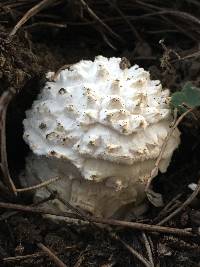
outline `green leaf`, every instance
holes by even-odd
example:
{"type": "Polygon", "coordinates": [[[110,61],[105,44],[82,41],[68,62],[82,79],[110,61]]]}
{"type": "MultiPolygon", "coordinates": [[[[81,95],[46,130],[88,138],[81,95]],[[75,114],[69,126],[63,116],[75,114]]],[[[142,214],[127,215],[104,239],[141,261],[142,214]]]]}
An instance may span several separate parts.
{"type": "Polygon", "coordinates": [[[194,86],[189,82],[187,83],[186,83],[182,90],[180,92],[176,92],[173,94],[172,95],[171,100],[171,104],[173,108],[177,108],[179,112],[184,112],[187,110],[184,106],[183,104],[184,104],[189,107],[192,108],[200,106],[200,88],[198,88],[194,86]]]}

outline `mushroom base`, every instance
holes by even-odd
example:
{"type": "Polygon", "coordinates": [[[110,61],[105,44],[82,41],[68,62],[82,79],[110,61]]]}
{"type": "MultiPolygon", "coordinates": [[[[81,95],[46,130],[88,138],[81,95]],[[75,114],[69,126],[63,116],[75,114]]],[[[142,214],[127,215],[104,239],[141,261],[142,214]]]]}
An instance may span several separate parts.
{"type": "MultiPolygon", "coordinates": [[[[61,159],[53,159],[42,156],[31,155],[27,158],[25,174],[21,176],[21,182],[23,186],[31,186],[59,176],[59,180],[53,182],[47,186],[36,190],[34,197],[35,202],[36,201],[43,199],[49,196],[53,192],[57,192],[58,197],[73,206],[84,210],[96,216],[103,217],[116,217],[121,218],[126,216],[129,211],[140,204],[145,198],[144,188],[145,184],[145,180],[149,175],[155,163],[155,160],[147,160],[141,163],[144,171],[141,177],[107,177],[102,181],[98,182],[84,179],[79,172],[76,167],[65,160],[61,159]]],[[[56,199],[44,204],[63,211],[69,210],[60,200],[56,199]]],[[[133,166],[133,171],[136,166],[133,166]]]]}

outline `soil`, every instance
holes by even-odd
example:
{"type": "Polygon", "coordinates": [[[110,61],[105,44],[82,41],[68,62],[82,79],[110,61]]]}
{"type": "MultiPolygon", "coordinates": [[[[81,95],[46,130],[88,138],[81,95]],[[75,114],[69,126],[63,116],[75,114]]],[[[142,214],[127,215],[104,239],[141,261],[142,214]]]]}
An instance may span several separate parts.
{"type": "MultiPolygon", "coordinates": [[[[2,0],[0,4],[0,92],[11,91],[16,91],[8,107],[6,125],[6,140],[9,170],[16,187],[20,187],[18,177],[24,167],[26,155],[29,151],[22,138],[23,131],[22,122],[25,116],[25,110],[30,107],[37,94],[45,83],[45,73],[49,71],[55,71],[64,65],[74,63],[82,59],[91,59],[100,54],[107,56],[125,56],[133,64],[137,64],[149,70],[153,78],[161,80],[163,85],[170,88],[172,92],[180,90],[186,82],[191,81],[195,86],[200,86],[200,64],[199,41],[200,5],[198,1],[165,1],[161,5],[160,1],[132,1],[111,1],[101,0],[95,1],[91,0],[87,2],[93,12],[100,18],[100,22],[91,15],[81,1],[54,1],[32,17],[18,30],[14,36],[8,36],[15,25],[27,11],[41,1],[15,0],[16,1],[2,0]],[[102,24],[103,20],[117,36],[102,24]],[[141,18],[132,21],[137,16],[141,18]]],[[[146,266],[135,257],[113,234],[117,235],[124,241],[148,259],[148,255],[143,236],[141,231],[128,230],[120,227],[106,228],[97,227],[93,224],[58,223],[38,215],[24,212],[12,212],[2,208],[0,218],[0,266],[14,266],[18,267],[33,266],[58,266],[38,246],[39,242],[50,248],[68,267],[91,266],[107,267],[116,266],[146,266]]],[[[177,201],[177,207],[187,199],[192,192],[187,185],[191,183],[197,183],[200,173],[199,159],[200,155],[200,137],[199,111],[195,110],[195,116],[190,115],[185,118],[180,125],[181,134],[181,145],[174,155],[167,173],[158,175],[153,183],[154,190],[162,194],[165,205],[180,193],[181,195],[177,201]]],[[[146,233],[151,245],[154,266],[169,267],[200,266],[200,242],[199,235],[190,237],[153,233],[146,233]]],[[[193,202],[176,216],[167,222],[165,226],[180,228],[192,228],[194,233],[199,233],[200,221],[200,198],[196,197],[193,202]]],[[[150,204],[149,210],[142,218],[142,222],[156,224],[170,213],[159,213],[163,208],[157,208],[150,204]]],[[[17,197],[1,192],[0,198],[2,202],[13,202],[28,205],[32,205],[32,198],[30,194],[21,194],[17,197]]]]}

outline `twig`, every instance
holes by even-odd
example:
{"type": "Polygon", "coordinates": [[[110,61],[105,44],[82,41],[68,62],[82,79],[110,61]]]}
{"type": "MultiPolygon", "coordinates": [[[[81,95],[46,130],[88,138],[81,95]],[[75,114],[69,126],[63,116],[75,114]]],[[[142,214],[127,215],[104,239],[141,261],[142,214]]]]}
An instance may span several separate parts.
{"type": "Polygon", "coordinates": [[[68,225],[72,225],[77,227],[84,226],[90,226],[91,229],[91,223],[87,220],[80,219],[82,220],[79,219],[81,218],[75,218],[65,217],[67,216],[63,217],[60,217],[56,216],[56,221],[58,222],[59,220],[62,224],[64,222],[66,226],[68,225]]]}
{"type": "MultiPolygon", "coordinates": [[[[116,1],[112,1],[112,4],[113,6],[120,15],[124,20],[127,24],[135,37],[137,38],[139,42],[142,42],[142,38],[141,37],[137,31],[129,20],[121,10],[122,9],[118,8],[116,1]]],[[[107,3],[110,3],[110,0],[106,0],[107,3]]]]}
{"type": "MultiPolygon", "coordinates": [[[[0,221],[6,220],[12,216],[13,216],[20,212],[20,210],[16,210],[12,211],[7,211],[4,213],[0,215],[0,221]]],[[[56,197],[53,195],[51,195],[47,197],[39,201],[38,201],[31,205],[33,207],[37,207],[39,205],[49,201],[50,200],[52,200],[56,197]]]]}
{"type": "Polygon", "coordinates": [[[101,34],[103,39],[107,45],[115,51],[117,51],[117,49],[110,41],[106,35],[100,27],[98,28],[100,29],[98,29],[100,33],[101,34]]]}
{"type": "Polygon", "coordinates": [[[31,258],[31,259],[33,258],[37,258],[45,255],[45,253],[43,252],[36,252],[38,253],[31,254],[20,256],[11,257],[3,258],[3,261],[6,262],[20,261],[25,260],[31,258]]]}
{"type": "Polygon", "coordinates": [[[57,81],[55,80],[59,77],[58,76],[62,70],[68,69],[71,65],[72,67],[72,64],[66,64],[62,66],[51,76],[53,77],[50,77],[51,82],[52,81],[57,81]]]}
{"type": "Polygon", "coordinates": [[[56,27],[57,28],[67,28],[67,24],[56,23],[50,22],[35,22],[37,23],[33,23],[30,25],[25,26],[24,29],[28,29],[40,26],[56,27]]]}
{"type": "MultiPolygon", "coordinates": [[[[141,4],[146,7],[147,10],[150,11],[155,10],[159,10],[161,11],[157,11],[155,15],[160,15],[160,17],[168,24],[166,25],[170,25],[170,24],[177,28],[178,30],[193,40],[197,41],[198,39],[193,36],[193,35],[188,32],[190,32],[187,28],[186,30],[182,27],[182,23],[180,26],[177,22],[174,22],[170,20],[166,17],[163,15],[168,14],[175,15],[176,17],[180,17],[182,18],[187,17],[188,22],[189,20],[190,15],[193,18],[191,18],[194,23],[194,21],[198,23],[199,23],[197,18],[185,12],[170,10],[171,9],[160,8],[159,5],[153,5],[148,3],[144,3],[141,1],[137,1],[137,3],[141,4]],[[173,12],[177,12],[179,14],[174,14],[173,12]]],[[[149,15],[148,13],[147,16],[149,15]]],[[[198,31],[197,33],[199,33],[198,31]]]]}
{"type": "Polygon", "coordinates": [[[88,5],[84,0],[79,0],[91,16],[97,21],[105,28],[110,32],[110,34],[116,38],[124,43],[124,40],[117,34],[104,22],[100,19],[88,5]]]}
{"type": "MultiPolygon", "coordinates": [[[[78,218],[82,218],[85,221],[90,221],[87,218],[87,217],[84,211],[80,210],[81,209],[76,208],[73,206],[67,201],[61,197],[57,195],[56,196],[55,198],[59,200],[62,203],[70,210],[74,212],[75,215],[76,213],[78,218]]],[[[51,195],[54,195],[55,194],[53,190],[51,188],[47,187],[46,189],[48,190],[51,195]]],[[[52,215],[54,215],[53,213],[52,215]]]]}
{"type": "Polygon", "coordinates": [[[183,193],[180,193],[176,195],[172,200],[167,203],[167,204],[163,209],[162,211],[161,209],[160,215],[169,210],[170,207],[171,209],[172,205],[173,203],[174,205],[174,201],[175,202],[181,197],[183,193]]]}
{"type": "MultiPolygon", "coordinates": [[[[130,222],[111,219],[109,219],[97,218],[92,216],[84,215],[84,217],[81,217],[80,220],[87,220],[91,222],[109,225],[116,226],[124,227],[142,231],[155,232],[185,236],[194,236],[194,234],[184,229],[173,228],[157,225],[153,225],[134,222],[130,222]]],[[[41,214],[46,214],[58,216],[63,217],[78,218],[78,214],[76,214],[68,212],[64,212],[57,210],[53,210],[36,207],[27,206],[16,204],[0,202],[0,208],[10,209],[41,214]]]]}
{"type": "Polygon", "coordinates": [[[1,161],[0,166],[3,173],[3,176],[5,184],[7,185],[11,192],[13,192],[16,196],[16,188],[12,179],[9,172],[7,159],[6,140],[6,116],[8,105],[11,100],[16,92],[14,91],[8,90],[3,93],[0,99],[0,123],[1,123],[0,127],[1,149],[0,147],[1,157],[1,161]]]}
{"type": "Polygon", "coordinates": [[[148,192],[152,181],[157,174],[158,173],[159,165],[168,142],[171,136],[179,124],[187,114],[193,111],[193,108],[191,108],[181,115],[176,121],[166,137],[164,142],[162,146],[158,157],[155,163],[155,166],[152,171],[149,178],[148,177],[147,183],[145,189],[146,192],[148,192]]]}
{"type": "Polygon", "coordinates": [[[200,51],[197,51],[193,53],[180,58],[180,59],[177,60],[182,60],[189,59],[193,57],[197,57],[196,58],[200,56],[200,51]]]}
{"type": "Polygon", "coordinates": [[[11,100],[13,96],[14,94],[15,96],[16,91],[14,90],[6,90],[8,91],[4,91],[0,98],[0,115],[3,111],[5,106],[7,106],[11,100]]]}
{"type": "Polygon", "coordinates": [[[149,263],[150,261],[152,267],[156,266],[154,264],[152,250],[150,243],[145,233],[143,231],[142,236],[144,240],[144,243],[146,248],[149,260],[149,263]]]}
{"type": "Polygon", "coordinates": [[[48,255],[51,260],[53,260],[54,263],[59,267],[67,267],[67,265],[63,263],[64,262],[60,260],[50,249],[43,244],[42,243],[38,243],[37,246],[44,252],[48,255]]]}
{"type": "Polygon", "coordinates": [[[60,179],[60,177],[55,177],[57,178],[52,178],[36,185],[24,188],[22,188],[16,189],[16,192],[25,192],[35,190],[46,186],[60,179]]]}
{"type": "Polygon", "coordinates": [[[52,27],[64,29],[67,28],[67,24],[59,23],[50,22],[40,21],[41,22],[36,22],[31,24],[31,25],[24,26],[23,29],[28,30],[33,28],[42,26],[47,27],[52,27]]]}
{"type": "MultiPolygon", "coordinates": [[[[24,255],[11,257],[8,257],[1,259],[5,262],[23,261],[24,260],[36,258],[41,257],[45,257],[43,256],[47,257],[48,255],[44,252],[36,252],[36,253],[24,255]]],[[[75,245],[74,246],[70,246],[64,248],[66,249],[73,249],[78,247],[75,245]]],[[[55,253],[56,255],[60,253],[55,253]]]]}
{"type": "Polygon", "coordinates": [[[113,237],[117,240],[121,242],[119,243],[122,243],[125,248],[129,250],[129,253],[130,251],[132,255],[133,254],[139,261],[143,263],[144,266],[149,267],[153,267],[151,263],[142,255],[132,247],[124,241],[118,236],[114,234],[112,234],[112,238],[113,237]]]}
{"type": "Polygon", "coordinates": [[[167,217],[160,221],[157,225],[162,225],[171,219],[179,213],[190,204],[199,193],[200,191],[200,178],[197,185],[197,186],[193,192],[188,198],[185,202],[181,203],[183,204],[173,212],[167,216],[167,217]]]}
{"type": "Polygon", "coordinates": [[[0,166],[2,171],[5,184],[7,185],[11,192],[13,192],[16,196],[18,191],[19,192],[23,192],[32,190],[40,188],[49,184],[59,179],[60,178],[56,178],[43,182],[38,185],[30,187],[18,189],[15,186],[14,182],[13,182],[9,172],[8,164],[7,159],[6,140],[6,116],[8,105],[13,97],[16,93],[16,91],[14,91],[8,90],[3,93],[0,99],[0,123],[1,121],[0,128],[1,148],[0,147],[1,155],[1,161],[0,166]]]}
{"type": "Polygon", "coordinates": [[[77,218],[77,215],[73,213],[67,212],[61,212],[57,210],[53,210],[45,208],[44,210],[44,208],[29,206],[22,205],[18,204],[8,203],[0,202],[0,208],[3,208],[8,209],[21,211],[28,212],[36,213],[41,214],[46,214],[58,216],[64,217],[77,218]]]}
{"type": "Polygon", "coordinates": [[[184,19],[192,21],[194,23],[196,23],[200,25],[200,20],[196,17],[186,12],[169,9],[166,9],[164,10],[157,5],[153,5],[148,3],[145,3],[139,0],[136,0],[136,2],[145,6],[158,10],[161,10],[157,13],[160,14],[168,14],[181,17],[184,19]]]}
{"type": "Polygon", "coordinates": [[[182,17],[183,19],[190,20],[194,23],[198,24],[199,26],[200,24],[200,20],[196,17],[185,12],[172,10],[165,10],[157,12],[157,14],[167,14],[171,15],[178,16],[182,17]]]}
{"type": "Polygon", "coordinates": [[[85,255],[87,252],[86,253],[87,249],[87,247],[85,250],[81,252],[79,256],[77,261],[76,262],[73,267],[81,267],[85,257],[85,255]]]}
{"type": "Polygon", "coordinates": [[[160,219],[162,217],[168,213],[172,210],[173,207],[174,209],[174,203],[176,203],[176,202],[182,195],[182,193],[181,193],[177,195],[169,201],[161,211],[157,214],[156,218],[153,219],[153,221],[154,223],[160,219]]]}
{"type": "Polygon", "coordinates": [[[13,37],[20,28],[21,27],[32,17],[42,10],[43,9],[51,4],[56,1],[58,0],[44,0],[40,2],[33,7],[24,14],[24,15],[15,26],[11,32],[10,31],[9,37],[13,37]]]}
{"type": "Polygon", "coordinates": [[[66,201],[62,198],[57,196],[57,199],[63,203],[68,209],[73,211],[79,218],[81,218],[86,221],[91,222],[88,215],[82,210],[76,207],[76,208],[70,204],[70,203],[66,201]]]}
{"type": "MultiPolygon", "coordinates": [[[[81,210],[78,208],[76,208],[73,206],[67,201],[61,197],[57,195],[56,196],[55,198],[59,200],[62,203],[70,210],[74,212],[74,214],[76,214],[78,218],[82,218],[85,221],[89,221],[86,214],[83,210],[81,210]]],[[[47,187],[47,189],[52,196],[54,193],[54,192],[51,188],[47,187]]],[[[52,214],[52,215],[56,215],[57,216],[56,214],[52,214]]]]}

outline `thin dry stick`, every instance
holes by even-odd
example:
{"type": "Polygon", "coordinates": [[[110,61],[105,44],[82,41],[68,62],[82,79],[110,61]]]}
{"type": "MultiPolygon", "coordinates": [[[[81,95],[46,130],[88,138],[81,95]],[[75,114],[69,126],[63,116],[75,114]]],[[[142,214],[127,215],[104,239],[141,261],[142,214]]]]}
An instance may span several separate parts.
{"type": "Polygon", "coordinates": [[[196,17],[188,13],[181,11],[174,10],[170,9],[163,9],[156,5],[152,5],[152,4],[141,2],[143,1],[136,0],[136,3],[138,3],[151,8],[159,10],[161,10],[157,13],[160,14],[170,14],[175,16],[180,17],[187,20],[200,25],[200,20],[196,17]]]}
{"type": "MultiPolygon", "coordinates": [[[[12,211],[7,211],[4,213],[0,215],[0,221],[6,220],[12,216],[13,216],[20,212],[19,210],[16,210],[12,211]]],[[[39,205],[49,201],[49,200],[53,200],[55,197],[52,195],[50,195],[50,196],[43,199],[39,201],[38,201],[31,205],[33,207],[37,207],[39,205]]]]}
{"type": "Polygon", "coordinates": [[[155,166],[151,173],[146,185],[145,191],[148,192],[149,190],[149,188],[154,177],[157,175],[158,171],[158,167],[161,160],[167,144],[169,140],[169,139],[179,124],[188,113],[192,112],[194,108],[191,108],[188,110],[179,117],[176,121],[173,126],[170,130],[162,146],[158,157],[156,161],[155,166]]]}
{"type": "MultiPolygon", "coordinates": [[[[78,215],[76,216],[82,220],[81,223],[79,222],[77,223],[81,224],[87,223],[91,225],[92,227],[96,226],[98,227],[94,222],[89,219],[89,216],[87,216],[86,212],[76,207],[76,208],[67,201],[57,195],[57,199],[62,203],[71,211],[75,214],[78,215]]],[[[70,224],[70,221],[67,217],[66,219],[68,223],[69,222],[70,224]]],[[[48,187],[49,192],[52,193],[50,189],[48,187]]],[[[74,219],[77,220],[77,219],[78,218],[74,219]]]]}
{"type": "Polygon", "coordinates": [[[56,27],[59,28],[67,28],[67,24],[56,23],[50,22],[41,22],[43,21],[39,22],[33,23],[30,25],[28,25],[24,27],[24,29],[28,29],[40,26],[56,27]]]}
{"type": "Polygon", "coordinates": [[[181,197],[183,193],[179,193],[179,194],[175,196],[175,197],[170,200],[172,201],[169,201],[165,207],[161,210],[160,215],[162,215],[164,213],[170,211],[168,210],[172,208],[170,207],[173,207],[175,202],[181,197]]]}
{"type": "Polygon", "coordinates": [[[180,58],[180,59],[177,60],[182,60],[189,59],[193,57],[195,57],[196,58],[200,56],[200,51],[197,51],[193,53],[180,58]]]}
{"type": "Polygon", "coordinates": [[[99,26],[98,30],[102,36],[102,37],[106,44],[110,47],[115,51],[117,51],[117,49],[110,41],[106,35],[100,27],[99,26]]]}
{"type": "Polygon", "coordinates": [[[165,233],[172,234],[189,236],[193,236],[194,235],[190,232],[183,229],[180,229],[167,227],[155,225],[146,224],[134,222],[130,222],[117,220],[111,219],[104,219],[93,217],[87,216],[87,219],[92,222],[110,225],[117,226],[125,227],[137,230],[140,230],[154,232],[165,233]]]}
{"type": "Polygon", "coordinates": [[[178,201],[176,202],[171,206],[168,208],[167,213],[169,213],[176,209],[177,208],[182,204],[180,203],[182,202],[178,201]]]}
{"type": "MultiPolygon", "coordinates": [[[[62,203],[70,210],[74,212],[76,214],[78,214],[76,215],[84,220],[89,220],[86,217],[86,216],[85,212],[79,209],[74,207],[67,201],[61,197],[57,195],[56,196],[55,198],[59,200],[62,203]]],[[[54,193],[52,189],[51,188],[47,188],[47,189],[52,196],[54,193]]]]}
{"type": "Polygon", "coordinates": [[[85,254],[87,253],[86,250],[87,252],[87,247],[85,250],[81,252],[79,256],[77,261],[76,262],[73,267],[81,267],[83,262],[85,258],[85,254]]]}
{"type": "Polygon", "coordinates": [[[196,17],[192,15],[191,15],[188,13],[179,11],[171,10],[165,10],[157,12],[157,14],[168,14],[176,16],[179,16],[183,18],[184,19],[189,20],[187,21],[191,20],[191,22],[195,23],[199,25],[200,25],[200,20],[196,17]]]}
{"type": "MultiPolygon", "coordinates": [[[[85,212],[82,210],[76,207],[76,208],[70,204],[70,203],[66,201],[61,197],[57,196],[57,199],[61,202],[70,210],[71,210],[76,214],[77,214],[78,217],[82,218],[82,219],[90,222],[86,213],[87,212],[85,212]]],[[[51,190],[50,192],[52,193],[51,190]]]]}
{"type": "Polygon", "coordinates": [[[97,21],[105,28],[116,38],[121,41],[124,42],[124,40],[117,34],[104,22],[100,19],[88,5],[84,0],[79,0],[86,9],[91,16],[97,21]]]}
{"type": "MultiPolygon", "coordinates": [[[[142,42],[142,38],[141,37],[137,31],[129,20],[121,10],[120,7],[119,9],[116,3],[116,1],[112,1],[112,4],[113,6],[121,16],[127,24],[135,37],[141,42],[142,42]]],[[[111,1],[107,0],[105,1],[108,3],[111,1]]]]}
{"type": "Polygon", "coordinates": [[[182,195],[184,193],[181,193],[177,195],[169,201],[166,205],[157,215],[153,220],[153,222],[156,222],[157,221],[162,217],[174,209],[175,206],[175,209],[177,204],[176,202],[182,195]]]}
{"type": "Polygon", "coordinates": [[[142,255],[132,247],[121,239],[118,235],[117,237],[115,234],[111,236],[113,237],[117,240],[121,242],[125,248],[129,250],[129,253],[130,251],[132,255],[133,254],[138,260],[144,264],[144,266],[149,267],[153,267],[149,261],[142,255]]]}
{"type": "Polygon", "coordinates": [[[77,218],[78,216],[76,214],[68,212],[59,212],[59,211],[54,209],[54,210],[49,209],[45,208],[44,210],[44,208],[29,206],[22,205],[18,204],[8,203],[0,202],[0,208],[2,208],[14,210],[28,212],[36,213],[41,214],[46,214],[58,216],[64,217],[77,218]]]}
{"type": "Polygon", "coordinates": [[[149,260],[149,263],[150,261],[152,267],[156,266],[154,264],[153,258],[153,254],[152,251],[151,246],[147,237],[145,233],[143,231],[142,236],[144,240],[144,243],[146,248],[149,260]]]}
{"type": "Polygon", "coordinates": [[[52,76],[51,78],[50,76],[50,80],[53,81],[57,81],[55,80],[59,77],[58,76],[62,70],[68,69],[71,65],[72,67],[72,64],[66,64],[64,65],[57,70],[52,76]]]}
{"type": "MultiPolygon", "coordinates": [[[[163,14],[164,11],[170,11],[166,13],[169,13],[171,10],[173,13],[173,10],[165,9],[158,7],[158,5],[153,5],[145,3],[144,3],[141,1],[137,1],[138,3],[143,5],[144,6],[145,6],[148,11],[156,10],[160,10],[161,11],[157,11],[154,15],[160,15],[160,16],[167,24],[172,25],[172,26],[177,28],[180,32],[184,33],[185,35],[194,40],[197,41],[197,37],[196,39],[188,30],[186,30],[180,25],[176,22],[176,23],[171,20],[170,20],[166,17],[163,14]]],[[[177,18],[180,17],[180,13],[178,17],[177,13],[176,16],[177,18]]],[[[185,13],[186,15],[191,16],[190,14],[186,13],[185,13]]],[[[193,19],[195,20],[195,19],[199,20],[198,19],[194,17],[193,19]]],[[[181,12],[183,17],[183,13],[185,12],[181,12]]],[[[144,14],[148,16],[150,14],[144,14]]],[[[188,20],[189,22],[189,19],[188,20]]]]}
{"type": "Polygon", "coordinates": [[[1,122],[0,129],[1,146],[0,150],[1,154],[1,161],[0,166],[2,170],[5,183],[7,185],[11,192],[13,192],[16,196],[16,188],[12,179],[9,172],[7,159],[6,140],[6,116],[8,105],[12,98],[15,92],[9,91],[5,91],[2,95],[0,99],[0,118],[1,122]]]}
{"type": "Polygon", "coordinates": [[[68,212],[62,212],[58,210],[52,210],[45,208],[34,207],[21,205],[17,204],[8,203],[0,202],[0,208],[2,208],[16,210],[41,214],[46,214],[58,216],[62,217],[79,218],[81,219],[79,220],[87,220],[91,222],[109,225],[130,228],[136,230],[152,232],[156,232],[169,234],[173,234],[183,236],[194,236],[194,234],[189,231],[184,229],[172,228],[163,226],[146,224],[134,222],[130,222],[111,219],[105,219],[84,215],[84,218],[79,216],[76,214],[68,212]]]}
{"type": "Polygon", "coordinates": [[[20,256],[11,257],[3,258],[3,261],[6,262],[20,261],[32,258],[37,258],[45,255],[45,253],[43,252],[36,252],[38,253],[31,254],[20,256]]]}
{"type": "Polygon", "coordinates": [[[60,179],[60,177],[55,177],[57,178],[52,178],[41,183],[36,185],[24,188],[22,188],[16,189],[16,192],[25,192],[35,190],[46,186],[60,179]]]}
{"type": "Polygon", "coordinates": [[[0,97],[0,115],[3,111],[5,106],[8,105],[11,100],[13,96],[14,94],[15,96],[16,91],[14,90],[6,90],[8,91],[4,91],[2,95],[0,97]]]}
{"type": "Polygon", "coordinates": [[[33,7],[25,13],[23,17],[20,20],[15,26],[11,32],[10,31],[9,37],[11,37],[15,35],[16,33],[20,28],[21,27],[32,17],[35,15],[43,9],[51,4],[56,1],[58,0],[44,0],[40,2],[33,7]]]}
{"type": "Polygon", "coordinates": [[[59,267],[66,267],[68,266],[64,264],[63,261],[60,260],[50,249],[43,244],[42,243],[38,243],[37,245],[42,251],[46,253],[53,262],[59,267]]]}
{"type": "Polygon", "coordinates": [[[200,192],[200,178],[197,185],[197,186],[194,191],[186,201],[182,203],[182,205],[173,212],[170,214],[165,218],[156,225],[162,225],[171,219],[179,213],[185,208],[189,205],[191,204],[191,203],[194,199],[200,192]]]}

